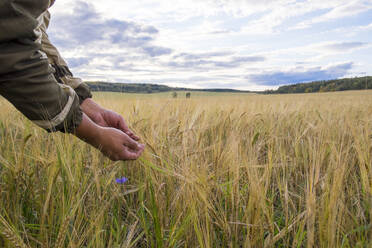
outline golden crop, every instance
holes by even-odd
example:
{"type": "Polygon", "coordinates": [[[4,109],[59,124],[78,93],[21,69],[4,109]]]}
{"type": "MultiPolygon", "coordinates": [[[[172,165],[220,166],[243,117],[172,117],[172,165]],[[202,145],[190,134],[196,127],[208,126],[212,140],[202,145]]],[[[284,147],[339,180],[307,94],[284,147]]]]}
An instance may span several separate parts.
{"type": "Polygon", "coordinates": [[[111,162],[94,149],[71,135],[49,134],[35,126],[14,110],[10,104],[1,98],[0,127],[0,247],[215,247],[372,247],[372,91],[349,91],[351,92],[293,95],[213,94],[192,94],[191,99],[179,98],[173,99],[171,94],[135,95],[112,93],[97,93],[94,98],[101,104],[122,114],[147,145],[145,153],[137,162],[111,162]],[[124,184],[116,184],[115,179],[124,176],[130,180],[124,184]]]}

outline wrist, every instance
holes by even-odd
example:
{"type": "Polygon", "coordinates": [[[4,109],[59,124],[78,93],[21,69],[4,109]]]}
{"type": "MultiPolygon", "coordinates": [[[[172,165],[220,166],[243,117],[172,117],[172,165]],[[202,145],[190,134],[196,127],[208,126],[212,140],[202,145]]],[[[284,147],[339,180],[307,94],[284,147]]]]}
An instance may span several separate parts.
{"type": "Polygon", "coordinates": [[[95,122],[99,121],[102,117],[101,117],[106,109],[103,108],[95,102],[90,98],[88,98],[84,100],[80,106],[80,107],[85,114],[91,119],[95,122]]]}
{"type": "Polygon", "coordinates": [[[103,128],[97,125],[84,113],[83,116],[81,123],[75,131],[75,135],[79,138],[92,145],[97,148],[98,148],[101,138],[102,140],[103,134],[103,128]]]}

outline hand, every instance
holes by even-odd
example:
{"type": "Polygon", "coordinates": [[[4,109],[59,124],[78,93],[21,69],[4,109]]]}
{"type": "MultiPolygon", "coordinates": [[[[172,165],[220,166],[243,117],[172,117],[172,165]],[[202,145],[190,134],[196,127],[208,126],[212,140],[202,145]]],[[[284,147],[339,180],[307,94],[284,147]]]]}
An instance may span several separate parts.
{"type": "Polygon", "coordinates": [[[141,139],[131,131],[125,121],[124,118],[115,112],[110,110],[105,109],[100,106],[91,99],[89,98],[85,100],[84,100],[80,107],[82,107],[81,108],[85,114],[87,114],[90,119],[98,125],[102,126],[103,127],[110,127],[115,128],[122,131],[128,135],[128,136],[137,141],[141,139]]]}
{"type": "Polygon", "coordinates": [[[135,141],[125,133],[117,129],[113,128],[102,128],[101,132],[99,132],[98,139],[98,147],[105,156],[109,157],[112,161],[125,160],[134,160],[138,158],[142,153],[144,149],[144,145],[139,143],[135,141]]]}
{"type": "Polygon", "coordinates": [[[122,131],[137,142],[141,139],[131,131],[128,127],[123,117],[116,113],[116,112],[109,110],[103,110],[100,114],[98,118],[96,123],[101,126],[106,127],[110,127],[115,128],[122,131]]]}
{"type": "Polygon", "coordinates": [[[83,117],[81,123],[75,131],[75,135],[84,141],[90,144],[100,150],[105,156],[109,157],[112,161],[125,160],[134,160],[138,158],[142,153],[145,146],[141,144],[134,140],[125,133],[119,130],[114,128],[102,127],[93,122],[84,112],[83,117]]]}

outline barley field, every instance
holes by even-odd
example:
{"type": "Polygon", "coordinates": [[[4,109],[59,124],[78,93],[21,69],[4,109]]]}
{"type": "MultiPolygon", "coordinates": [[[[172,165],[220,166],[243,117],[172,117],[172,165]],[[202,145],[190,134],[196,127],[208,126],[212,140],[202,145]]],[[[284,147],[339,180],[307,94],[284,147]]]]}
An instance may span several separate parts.
{"type": "Polygon", "coordinates": [[[36,127],[4,100],[0,100],[0,247],[76,248],[81,247],[202,247],[372,247],[372,91],[348,91],[350,92],[292,95],[217,94],[192,93],[191,99],[185,99],[181,92],[175,100],[170,94],[133,95],[116,93],[96,93],[94,97],[99,104],[121,113],[146,145],[146,150],[140,160],[129,162],[112,162],[102,156],[98,151],[71,135],[50,134],[36,127]],[[117,183],[116,178],[127,177],[126,183],[117,183]]]}

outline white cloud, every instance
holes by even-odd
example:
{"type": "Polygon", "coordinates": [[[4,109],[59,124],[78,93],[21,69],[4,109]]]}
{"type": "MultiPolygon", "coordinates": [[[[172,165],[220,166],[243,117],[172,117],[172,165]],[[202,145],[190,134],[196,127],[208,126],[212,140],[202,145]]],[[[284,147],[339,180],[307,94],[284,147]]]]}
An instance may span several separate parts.
{"type": "Polygon", "coordinates": [[[334,79],[345,76],[353,67],[353,62],[348,62],[346,63],[336,64],[330,65],[323,67],[299,67],[291,68],[288,70],[280,70],[264,71],[260,73],[256,73],[252,74],[246,76],[246,78],[258,84],[270,86],[276,86],[295,83],[334,79]]]}
{"type": "MultiPolygon", "coordinates": [[[[73,72],[87,80],[162,83],[190,87],[230,87],[235,89],[262,89],[268,87],[275,88],[276,85],[269,86],[255,83],[252,79],[254,75],[260,75],[261,80],[267,72],[268,76],[277,76],[284,80],[287,76],[292,80],[304,78],[311,80],[311,75],[330,76],[343,73],[329,73],[329,61],[349,61],[358,64],[359,58],[352,55],[362,49],[371,49],[372,40],[362,35],[372,28],[372,24],[354,23],[355,35],[347,40],[346,36],[350,29],[345,29],[341,24],[333,30],[348,30],[348,32],[339,32],[339,37],[328,36],[329,30],[322,30],[322,36],[292,27],[308,27],[317,23],[340,19],[341,17],[356,16],[372,8],[371,1],[349,1],[346,0],[307,0],[307,1],[279,0],[280,1],[269,0],[257,2],[252,0],[138,0],[139,1],[87,0],[58,0],[52,9],[51,37],[72,66],[73,72]],[[86,6],[86,8],[77,9],[76,6],[86,6]],[[89,14],[87,19],[83,14],[89,14]]],[[[338,67],[344,69],[340,71],[350,73],[354,67],[338,67]]]]}
{"type": "Polygon", "coordinates": [[[368,43],[360,42],[333,42],[335,43],[331,43],[324,45],[323,45],[320,47],[328,51],[335,52],[340,52],[344,53],[346,52],[350,52],[356,49],[360,49],[365,47],[368,46],[368,43]]]}
{"type": "Polygon", "coordinates": [[[325,22],[357,15],[372,9],[372,1],[369,0],[365,1],[355,0],[357,1],[341,1],[338,3],[334,2],[334,5],[329,2],[329,6],[325,6],[321,4],[317,6],[317,9],[329,10],[324,14],[316,17],[310,20],[303,21],[294,27],[294,29],[298,29],[307,28],[315,24],[325,22]]]}
{"type": "Polygon", "coordinates": [[[367,30],[372,29],[372,23],[369,24],[364,26],[361,26],[357,28],[360,30],[367,30]]]}

